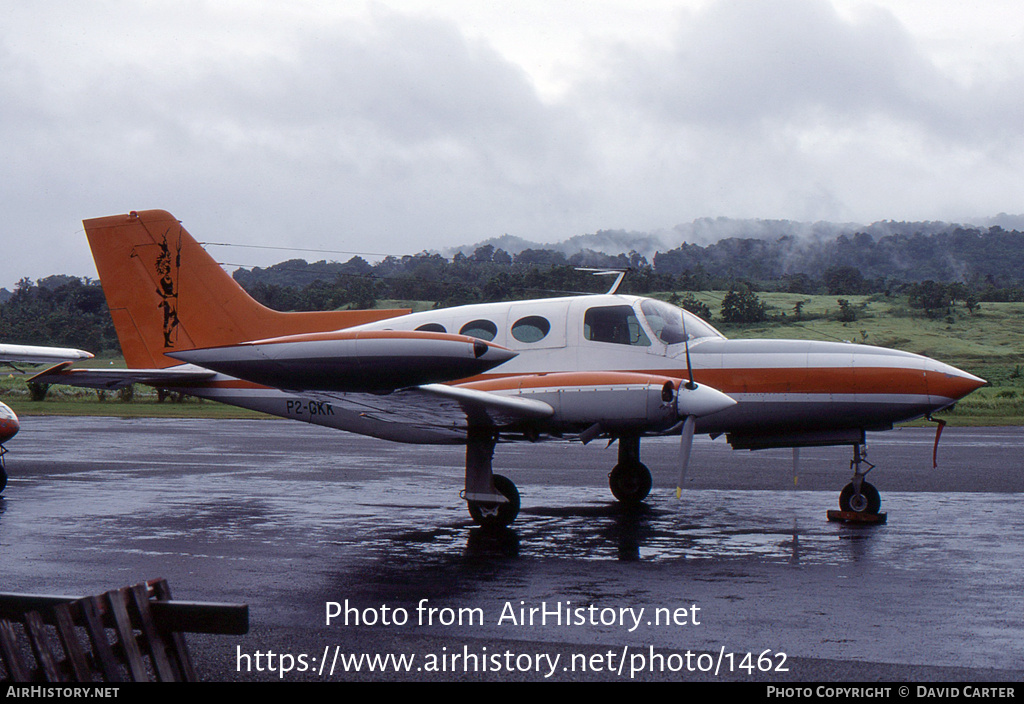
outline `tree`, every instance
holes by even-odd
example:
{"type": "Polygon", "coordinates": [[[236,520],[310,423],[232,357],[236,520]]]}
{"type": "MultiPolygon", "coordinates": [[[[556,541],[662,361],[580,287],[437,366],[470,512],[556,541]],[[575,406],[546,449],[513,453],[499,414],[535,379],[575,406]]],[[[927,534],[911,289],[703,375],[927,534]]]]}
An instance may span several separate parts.
{"type": "Polygon", "coordinates": [[[486,244],[477,248],[471,258],[474,262],[492,262],[495,248],[492,244],[486,244]]]}
{"type": "Polygon", "coordinates": [[[911,307],[923,309],[930,318],[943,309],[949,309],[952,303],[952,295],[948,286],[942,284],[932,280],[927,280],[923,282],[912,284],[908,291],[908,302],[911,307]]]}
{"type": "Polygon", "coordinates": [[[852,322],[856,320],[857,316],[856,310],[847,299],[838,299],[838,304],[840,309],[839,316],[839,320],[842,322],[852,322]]]}
{"type": "Polygon", "coordinates": [[[864,292],[866,288],[862,273],[857,268],[848,266],[840,266],[827,269],[822,277],[829,294],[836,295],[854,295],[864,292]]]}
{"type": "Polygon", "coordinates": [[[723,299],[721,310],[722,320],[728,323],[748,323],[761,322],[767,319],[767,314],[765,305],[751,289],[748,285],[743,284],[736,288],[731,288],[723,299]]]}
{"type": "Polygon", "coordinates": [[[802,313],[804,306],[811,300],[801,300],[796,302],[793,307],[795,318],[800,321],[802,313]]]}
{"type": "Polygon", "coordinates": [[[691,293],[687,292],[681,299],[675,292],[669,297],[669,303],[677,305],[701,318],[706,321],[710,321],[712,317],[711,310],[706,304],[699,300],[691,293]]]}

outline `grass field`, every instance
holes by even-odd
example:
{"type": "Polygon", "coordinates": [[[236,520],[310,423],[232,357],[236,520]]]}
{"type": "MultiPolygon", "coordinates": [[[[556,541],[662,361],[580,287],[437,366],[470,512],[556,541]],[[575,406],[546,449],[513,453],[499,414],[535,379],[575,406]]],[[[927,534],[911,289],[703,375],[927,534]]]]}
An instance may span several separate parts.
{"type": "MultiPolygon", "coordinates": [[[[858,317],[850,322],[840,322],[838,297],[775,293],[759,294],[771,318],[766,324],[730,325],[721,323],[720,308],[724,292],[714,291],[695,294],[712,310],[712,323],[729,338],[753,337],[840,340],[884,346],[927,355],[987,379],[990,385],[972,394],[943,416],[951,425],[1024,425],[1024,303],[982,303],[972,316],[960,305],[932,319],[908,307],[905,297],[868,296],[845,296],[858,317]]],[[[51,387],[44,401],[33,401],[22,375],[10,374],[0,378],[0,399],[21,415],[102,415],[150,417],[234,417],[257,418],[263,415],[196,399],[158,402],[155,391],[137,385],[130,400],[114,391],[100,396],[96,391],[59,386],[51,387]]],[[[124,366],[122,359],[109,357],[90,360],[86,365],[98,367],[124,366]]],[[[388,301],[386,307],[406,307],[422,310],[430,307],[430,303],[410,301],[388,301]]]]}

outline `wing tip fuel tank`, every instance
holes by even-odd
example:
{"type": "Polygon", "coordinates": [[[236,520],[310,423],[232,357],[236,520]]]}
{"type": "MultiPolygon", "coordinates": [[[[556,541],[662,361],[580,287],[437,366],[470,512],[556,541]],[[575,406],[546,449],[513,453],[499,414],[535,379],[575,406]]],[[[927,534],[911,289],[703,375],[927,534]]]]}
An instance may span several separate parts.
{"type": "Polygon", "coordinates": [[[515,357],[517,353],[504,347],[461,335],[412,331],[345,331],[287,336],[227,346],[167,353],[175,358],[252,382],[290,389],[351,392],[383,391],[467,378],[487,371],[515,357]]]}

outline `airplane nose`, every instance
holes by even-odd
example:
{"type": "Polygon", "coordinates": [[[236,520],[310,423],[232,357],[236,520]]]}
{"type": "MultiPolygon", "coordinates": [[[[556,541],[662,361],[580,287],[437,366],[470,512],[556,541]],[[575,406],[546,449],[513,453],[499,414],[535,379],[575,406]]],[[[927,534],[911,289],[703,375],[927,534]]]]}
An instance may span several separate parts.
{"type": "Polygon", "coordinates": [[[677,414],[682,418],[689,416],[701,417],[727,409],[737,403],[733,398],[718,390],[705,384],[695,384],[691,390],[684,381],[679,387],[677,399],[677,414]]]}
{"type": "Polygon", "coordinates": [[[954,402],[966,396],[980,387],[987,385],[987,381],[967,372],[943,363],[932,360],[932,367],[927,375],[928,392],[934,401],[940,403],[944,401],[954,402]]]}

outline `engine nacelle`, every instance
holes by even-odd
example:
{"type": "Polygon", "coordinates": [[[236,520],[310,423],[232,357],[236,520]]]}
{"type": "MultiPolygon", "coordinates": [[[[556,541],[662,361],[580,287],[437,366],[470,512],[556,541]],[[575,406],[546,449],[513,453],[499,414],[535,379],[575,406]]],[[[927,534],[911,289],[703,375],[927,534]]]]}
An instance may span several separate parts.
{"type": "Polygon", "coordinates": [[[549,421],[557,425],[571,426],[599,424],[603,429],[637,428],[647,432],[668,429],[688,415],[702,416],[728,407],[736,403],[733,399],[707,385],[700,385],[693,389],[687,389],[676,379],[649,374],[625,372],[566,372],[517,377],[510,379],[497,379],[467,384],[463,386],[502,395],[513,395],[543,402],[555,410],[549,421]]]}

